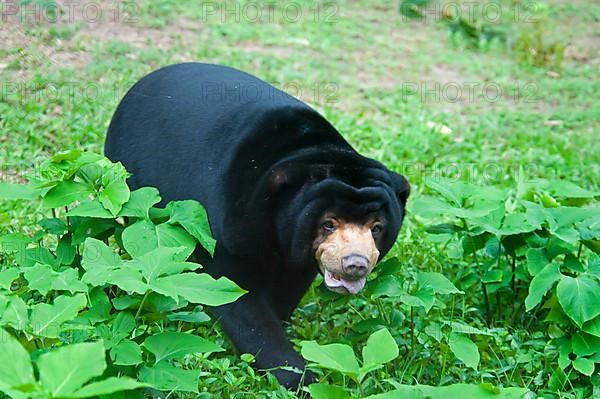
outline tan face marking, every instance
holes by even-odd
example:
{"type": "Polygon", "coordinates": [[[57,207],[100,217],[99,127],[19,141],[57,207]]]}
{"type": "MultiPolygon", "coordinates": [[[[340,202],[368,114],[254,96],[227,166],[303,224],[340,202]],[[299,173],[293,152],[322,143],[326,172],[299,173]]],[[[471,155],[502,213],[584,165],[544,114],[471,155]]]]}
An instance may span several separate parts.
{"type": "Polygon", "coordinates": [[[331,231],[321,228],[314,244],[315,250],[315,255],[321,270],[325,275],[326,270],[336,276],[344,276],[345,272],[342,266],[342,261],[344,257],[355,255],[361,256],[367,258],[367,274],[371,272],[375,266],[379,256],[379,252],[373,237],[372,228],[379,222],[372,220],[365,224],[360,224],[348,223],[340,219],[332,218],[326,218],[326,221],[331,223],[332,227],[331,231]]]}

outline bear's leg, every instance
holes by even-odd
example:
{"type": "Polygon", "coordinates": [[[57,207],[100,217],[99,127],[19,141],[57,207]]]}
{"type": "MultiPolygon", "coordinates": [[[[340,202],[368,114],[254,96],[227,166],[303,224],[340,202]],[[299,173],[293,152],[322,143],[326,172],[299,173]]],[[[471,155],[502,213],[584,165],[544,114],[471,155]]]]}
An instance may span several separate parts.
{"type": "MultiPolygon", "coordinates": [[[[212,312],[219,320],[222,327],[240,353],[250,353],[256,356],[256,366],[260,369],[271,369],[283,366],[289,366],[304,371],[305,363],[302,357],[296,352],[284,333],[281,323],[269,299],[268,285],[261,287],[261,280],[269,277],[260,273],[260,268],[253,265],[228,253],[225,249],[217,244],[214,258],[206,269],[215,278],[225,276],[236,282],[240,286],[250,291],[233,303],[213,308],[212,312]]],[[[294,389],[303,381],[303,374],[278,369],[271,371],[283,386],[294,389]]],[[[312,374],[304,378],[304,383],[312,383],[314,379],[312,374]]]]}
{"type": "Polygon", "coordinates": [[[271,290],[271,300],[274,309],[279,319],[284,321],[289,319],[292,313],[297,306],[304,295],[310,287],[317,273],[316,269],[314,270],[310,269],[297,272],[289,272],[281,273],[279,277],[274,280],[271,290]]]}

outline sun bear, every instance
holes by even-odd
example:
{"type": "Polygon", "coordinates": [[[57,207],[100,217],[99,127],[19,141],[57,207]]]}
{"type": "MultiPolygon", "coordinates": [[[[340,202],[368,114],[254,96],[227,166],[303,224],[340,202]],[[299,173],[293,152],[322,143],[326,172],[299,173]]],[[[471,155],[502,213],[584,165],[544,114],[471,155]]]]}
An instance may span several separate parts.
{"type": "MultiPolygon", "coordinates": [[[[112,161],[120,161],[132,175],[127,181],[132,189],[147,186],[159,188],[164,204],[173,200],[195,199],[206,208],[212,233],[217,242],[213,259],[200,247],[195,255],[214,278],[225,276],[250,292],[234,303],[212,309],[238,351],[256,355],[256,365],[260,370],[289,366],[304,370],[305,363],[285,336],[281,322],[289,317],[317,275],[321,273],[328,289],[343,294],[357,294],[364,286],[368,275],[394,244],[403,220],[410,187],[405,177],[391,171],[379,162],[359,154],[324,117],[304,103],[256,77],[229,67],[199,63],[184,63],[161,68],[138,81],[122,99],[109,125],[104,152],[112,161]]],[[[289,388],[313,381],[312,375],[277,369],[272,372],[282,384],[289,388]]]]}

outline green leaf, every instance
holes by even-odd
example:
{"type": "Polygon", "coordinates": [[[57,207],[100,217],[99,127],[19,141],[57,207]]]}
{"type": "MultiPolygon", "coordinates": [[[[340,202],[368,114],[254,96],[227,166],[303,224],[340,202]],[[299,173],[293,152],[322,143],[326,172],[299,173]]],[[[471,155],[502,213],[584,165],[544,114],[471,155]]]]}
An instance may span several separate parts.
{"type": "Polygon", "coordinates": [[[38,223],[46,232],[50,234],[61,235],[67,230],[67,225],[63,220],[56,218],[47,218],[42,220],[38,223]]]}
{"type": "Polygon", "coordinates": [[[210,316],[201,310],[201,306],[197,306],[192,312],[187,311],[174,313],[169,313],[167,316],[168,319],[172,321],[181,321],[189,323],[202,323],[206,322],[210,320],[210,316]]]}
{"type": "Polygon", "coordinates": [[[42,191],[32,185],[11,183],[0,183],[0,200],[32,200],[38,198],[42,191]]]}
{"type": "Polygon", "coordinates": [[[597,337],[600,337],[600,316],[597,316],[592,320],[585,322],[582,329],[586,332],[597,337]]]}
{"type": "Polygon", "coordinates": [[[98,195],[98,199],[103,206],[114,216],[117,216],[121,209],[123,204],[127,202],[130,196],[130,192],[125,180],[119,180],[115,179],[115,180],[110,181],[98,195]]]}
{"type": "Polygon", "coordinates": [[[592,360],[581,357],[577,357],[573,362],[572,364],[574,369],[580,372],[585,375],[590,376],[594,373],[594,361],[592,360]]]}
{"type": "Polygon", "coordinates": [[[106,367],[105,354],[104,347],[101,341],[92,343],[82,343],[63,346],[55,350],[40,355],[37,364],[40,374],[40,380],[44,388],[48,390],[54,397],[76,397],[75,392],[91,379],[102,375],[106,367]]]}
{"type": "Polygon", "coordinates": [[[575,278],[564,275],[557,287],[557,296],[560,304],[566,314],[581,328],[584,322],[592,319],[600,314],[600,301],[597,300],[600,289],[600,283],[586,274],[583,274],[575,278]]]}
{"type": "Polygon", "coordinates": [[[198,392],[198,381],[202,370],[185,370],[172,366],[167,363],[160,363],[153,367],[145,367],[140,371],[139,380],[146,383],[159,390],[169,391],[198,392]]]}
{"type": "Polygon", "coordinates": [[[189,256],[188,248],[184,247],[161,247],[150,251],[134,260],[129,262],[125,262],[124,266],[134,267],[140,271],[147,282],[151,282],[161,276],[181,273],[185,271],[195,270],[201,267],[198,263],[184,262],[189,256]]]}
{"type": "Polygon", "coordinates": [[[529,293],[526,299],[525,298],[526,311],[529,311],[539,304],[547,292],[551,289],[555,282],[560,280],[562,276],[560,272],[560,265],[556,263],[550,263],[543,268],[532,280],[529,287],[529,293]]]}
{"type": "Polygon", "coordinates": [[[313,399],[347,399],[351,396],[346,392],[346,390],[340,387],[324,384],[310,384],[309,389],[310,393],[313,399]]]}
{"type": "Polygon", "coordinates": [[[47,192],[43,198],[43,205],[48,208],[57,208],[69,205],[76,201],[85,202],[91,194],[94,194],[94,188],[92,184],[77,182],[70,180],[66,181],[62,181],[47,192]]]}
{"type": "Polygon", "coordinates": [[[159,247],[187,247],[190,254],[195,249],[196,243],[194,238],[181,227],[165,223],[155,225],[150,220],[142,219],[124,229],[122,236],[123,244],[128,253],[134,258],[139,257],[159,247]]]}
{"type": "Polygon", "coordinates": [[[113,219],[114,217],[109,210],[106,209],[96,197],[95,199],[91,200],[85,201],[81,203],[67,212],[67,216],[71,217],[76,216],[85,217],[89,217],[107,219],[113,219]]]}
{"type": "Polygon", "coordinates": [[[167,209],[171,212],[169,223],[178,223],[189,233],[196,238],[201,245],[213,256],[216,242],[211,232],[207,214],[203,206],[196,201],[190,200],[172,202],[167,205],[167,209]]]}
{"type": "Polygon", "coordinates": [[[67,321],[73,320],[77,316],[78,312],[85,308],[87,304],[86,294],[78,294],[72,297],[64,295],[57,297],[52,305],[43,303],[33,306],[30,319],[30,323],[32,327],[32,331],[35,335],[42,336],[49,338],[58,338],[62,325],[67,321]]]}
{"type": "Polygon", "coordinates": [[[592,198],[600,195],[600,192],[589,191],[571,182],[563,180],[556,180],[540,179],[535,184],[536,188],[547,192],[554,197],[567,198],[592,198]]]}
{"type": "Polygon", "coordinates": [[[479,352],[476,344],[472,342],[469,338],[463,335],[452,332],[450,335],[448,342],[450,348],[454,355],[466,365],[476,370],[478,366],[480,358],[479,352]]]}
{"type": "Polygon", "coordinates": [[[526,253],[527,263],[527,267],[530,275],[533,276],[537,275],[546,265],[550,263],[550,260],[544,248],[529,248],[526,253]]]}
{"type": "Polygon", "coordinates": [[[365,399],[452,399],[458,398],[465,399],[523,399],[524,395],[528,392],[527,388],[492,388],[487,384],[476,385],[462,384],[455,384],[447,386],[437,386],[417,385],[413,386],[405,385],[399,385],[397,390],[382,394],[369,396],[365,399]]]}
{"type": "Polygon", "coordinates": [[[50,290],[63,291],[69,291],[70,293],[83,292],[87,292],[88,288],[86,284],[79,280],[79,278],[77,270],[72,268],[59,272],[54,271],[49,265],[36,264],[34,267],[24,269],[24,276],[29,282],[28,287],[33,290],[38,290],[41,294],[46,295],[50,290]]]}
{"type": "Polygon", "coordinates": [[[125,203],[118,216],[122,216],[133,217],[143,219],[149,219],[149,209],[153,206],[161,201],[161,198],[157,189],[153,187],[143,187],[132,192],[128,201],[125,203]]]}
{"type": "Polygon", "coordinates": [[[144,342],[142,346],[155,355],[156,359],[155,363],[159,363],[164,360],[169,360],[182,357],[185,355],[195,353],[206,353],[219,352],[225,349],[216,344],[203,338],[190,334],[175,332],[165,332],[148,337],[144,342]]]}
{"type": "Polygon", "coordinates": [[[485,331],[475,327],[465,324],[457,322],[451,322],[450,324],[453,332],[457,333],[466,334],[473,334],[490,336],[494,336],[494,334],[488,331],[485,331]]]}
{"type": "Polygon", "coordinates": [[[335,343],[336,344],[320,345],[314,341],[303,341],[301,344],[301,354],[308,361],[316,363],[323,368],[335,370],[354,377],[360,372],[358,362],[351,347],[347,345],[335,343]]]}
{"type": "Polygon", "coordinates": [[[69,397],[74,398],[85,398],[111,394],[116,392],[127,391],[149,386],[148,384],[138,382],[134,379],[127,377],[111,377],[101,381],[91,383],[80,389],[72,393],[69,397]]]}
{"type": "Polygon", "coordinates": [[[135,342],[130,340],[123,340],[112,348],[110,352],[111,359],[113,360],[113,364],[118,365],[135,365],[139,364],[143,362],[142,355],[141,347],[135,342]]]}
{"type": "Polygon", "coordinates": [[[572,337],[571,342],[572,346],[572,350],[576,355],[580,356],[584,356],[591,355],[597,352],[600,352],[600,339],[592,335],[587,334],[583,332],[575,332],[572,337]]]}
{"type": "Polygon", "coordinates": [[[417,277],[417,282],[420,287],[433,289],[432,290],[439,294],[455,294],[457,293],[462,294],[463,292],[457,289],[453,283],[440,273],[432,272],[418,272],[417,277]]]}
{"type": "Polygon", "coordinates": [[[9,298],[9,301],[0,320],[0,325],[8,325],[18,330],[25,330],[29,323],[28,309],[27,306],[21,297],[17,296],[13,296],[9,298]]]}
{"type": "Polygon", "coordinates": [[[363,363],[363,371],[367,370],[371,370],[375,367],[382,365],[391,361],[398,357],[399,353],[398,345],[388,330],[384,328],[370,335],[365,346],[364,346],[362,351],[363,363]]]}
{"type": "Polygon", "coordinates": [[[222,277],[216,280],[206,273],[183,273],[159,278],[152,283],[150,288],[161,294],[171,297],[176,300],[180,296],[192,303],[213,306],[218,306],[235,301],[246,292],[229,279],[222,277]]]}
{"type": "Polygon", "coordinates": [[[13,389],[26,388],[24,387],[35,385],[36,382],[34,376],[29,353],[25,349],[16,338],[0,327],[1,340],[0,338],[0,351],[4,360],[0,362],[0,392],[4,386],[13,389]]]}
{"type": "Polygon", "coordinates": [[[17,268],[11,268],[0,271],[0,289],[2,289],[8,291],[10,290],[12,283],[20,274],[20,270],[17,268]]]}
{"type": "Polygon", "coordinates": [[[392,297],[398,297],[406,293],[403,289],[402,285],[396,276],[392,275],[384,275],[379,277],[372,283],[373,285],[371,297],[376,298],[383,296],[392,297]]]}

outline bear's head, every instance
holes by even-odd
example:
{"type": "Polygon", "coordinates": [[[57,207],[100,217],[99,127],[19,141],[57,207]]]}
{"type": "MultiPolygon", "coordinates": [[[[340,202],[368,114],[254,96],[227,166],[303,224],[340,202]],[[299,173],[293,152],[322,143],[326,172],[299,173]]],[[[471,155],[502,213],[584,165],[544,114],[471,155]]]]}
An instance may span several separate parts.
{"type": "Polygon", "coordinates": [[[271,175],[273,184],[277,187],[278,194],[273,216],[274,228],[278,243],[277,247],[286,260],[285,264],[291,269],[318,267],[329,290],[341,293],[357,294],[364,286],[368,275],[375,268],[378,261],[386,255],[396,241],[405,213],[406,202],[410,191],[410,185],[404,177],[389,170],[379,163],[355,154],[343,157],[346,162],[350,158],[353,162],[314,163],[284,167],[271,175]]]}

